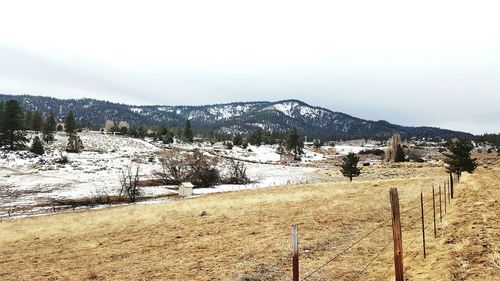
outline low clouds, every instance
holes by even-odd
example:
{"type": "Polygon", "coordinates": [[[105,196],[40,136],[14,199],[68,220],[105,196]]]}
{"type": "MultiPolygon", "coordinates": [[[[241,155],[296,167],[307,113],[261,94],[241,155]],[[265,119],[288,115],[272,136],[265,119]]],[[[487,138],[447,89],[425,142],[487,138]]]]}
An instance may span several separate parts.
{"type": "Polygon", "coordinates": [[[478,133],[500,131],[500,113],[497,108],[500,103],[500,34],[495,30],[500,23],[495,2],[470,4],[457,1],[406,3],[395,1],[349,3],[328,1],[311,3],[288,1],[237,3],[233,1],[181,1],[177,3],[150,3],[132,4],[119,1],[87,1],[76,6],[63,1],[39,3],[35,1],[29,10],[16,2],[5,4],[0,13],[0,92],[8,94],[36,94],[67,98],[89,97],[133,104],[200,104],[255,100],[301,99],[306,102],[363,118],[375,120],[383,119],[405,125],[429,125],[478,133]]]}

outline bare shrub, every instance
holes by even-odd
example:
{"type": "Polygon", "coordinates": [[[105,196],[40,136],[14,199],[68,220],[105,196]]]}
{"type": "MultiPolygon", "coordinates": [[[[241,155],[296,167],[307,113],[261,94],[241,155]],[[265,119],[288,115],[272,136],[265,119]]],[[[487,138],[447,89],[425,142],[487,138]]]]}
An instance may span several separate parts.
{"type": "Polygon", "coordinates": [[[123,195],[127,196],[129,203],[132,203],[136,201],[136,197],[140,194],[138,187],[138,183],[140,178],[139,171],[140,173],[140,165],[138,164],[133,168],[132,165],[125,167],[121,170],[120,178],[120,182],[121,188],[119,191],[119,197],[122,197],[123,195]]]}
{"type": "Polygon", "coordinates": [[[246,184],[251,183],[251,181],[246,172],[246,168],[243,162],[239,162],[232,160],[229,163],[229,174],[223,181],[223,183],[228,184],[246,184]]]}
{"type": "Polygon", "coordinates": [[[217,166],[218,162],[218,158],[214,157],[210,157],[205,155],[198,150],[194,150],[190,163],[191,171],[191,181],[195,186],[202,187],[210,187],[215,185],[220,182],[220,175],[217,166]]]}
{"type": "Polygon", "coordinates": [[[410,160],[413,161],[420,161],[424,156],[424,151],[420,149],[411,148],[407,150],[407,154],[410,160]]]}
{"type": "Polygon", "coordinates": [[[197,187],[210,187],[220,183],[220,176],[217,168],[218,162],[218,158],[209,156],[198,150],[194,150],[192,154],[184,153],[178,150],[169,151],[161,160],[163,170],[154,172],[154,174],[161,179],[164,184],[171,185],[176,185],[186,181],[190,182],[197,187]]]}
{"type": "Polygon", "coordinates": [[[178,150],[171,150],[166,153],[160,160],[162,164],[162,171],[155,171],[154,175],[160,178],[164,184],[169,185],[175,185],[179,184],[184,181],[187,181],[191,173],[190,164],[190,156],[178,150]]]}
{"type": "Polygon", "coordinates": [[[161,159],[162,167],[161,171],[155,171],[154,175],[160,179],[163,184],[170,185],[177,185],[183,182],[190,182],[197,187],[211,187],[218,184],[247,184],[252,182],[247,175],[245,164],[231,160],[229,163],[229,170],[227,175],[222,177],[219,168],[219,158],[208,155],[196,149],[191,154],[183,152],[179,150],[172,150],[163,155],[161,159]]]}
{"type": "Polygon", "coordinates": [[[115,123],[111,120],[106,120],[104,125],[104,129],[108,132],[111,132],[113,129],[115,125],[115,123]]]}
{"type": "Polygon", "coordinates": [[[60,164],[65,164],[69,163],[69,161],[68,156],[64,154],[61,151],[60,154],[60,158],[57,159],[53,162],[60,164]]]}

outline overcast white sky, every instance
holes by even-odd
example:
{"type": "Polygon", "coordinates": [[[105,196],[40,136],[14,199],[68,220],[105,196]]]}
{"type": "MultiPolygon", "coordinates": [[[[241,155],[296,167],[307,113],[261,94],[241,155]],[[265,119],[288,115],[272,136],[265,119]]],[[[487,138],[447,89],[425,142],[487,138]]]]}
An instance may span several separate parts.
{"type": "Polygon", "coordinates": [[[428,125],[479,133],[500,131],[500,1],[275,1],[188,1],[27,1],[3,1],[0,5],[0,93],[45,95],[63,98],[95,98],[131,104],[193,105],[254,100],[300,99],[308,103],[372,120],[382,119],[402,125],[428,125]]]}

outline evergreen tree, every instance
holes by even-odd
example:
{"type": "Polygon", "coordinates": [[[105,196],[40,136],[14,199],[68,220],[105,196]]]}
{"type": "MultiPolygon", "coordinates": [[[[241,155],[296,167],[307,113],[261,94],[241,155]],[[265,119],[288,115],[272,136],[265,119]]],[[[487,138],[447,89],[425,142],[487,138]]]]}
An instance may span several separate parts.
{"type": "Polygon", "coordinates": [[[38,132],[40,132],[42,128],[43,122],[43,118],[40,112],[37,111],[32,114],[31,123],[31,130],[38,132]]]}
{"type": "Polygon", "coordinates": [[[188,119],[185,124],[184,131],[184,137],[187,142],[193,142],[193,133],[191,123],[192,122],[188,119]]]}
{"type": "Polygon", "coordinates": [[[83,143],[80,138],[76,133],[73,133],[69,135],[68,142],[66,149],[67,152],[77,153],[81,152],[84,148],[83,143]]]}
{"type": "Polygon", "coordinates": [[[0,124],[0,140],[3,145],[8,145],[11,150],[22,148],[27,141],[23,125],[24,119],[23,112],[20,106],[18,101],[10,100],[5,103],[0,124]]]}
{"type": "Polygon", "coordinates": [[[300,160],[300,155],[304,154],[303,153],[303,150],[304,144],[299,135],[298,130],[295,126],[290,132],[287,142],[287,149],[293,151],[295,158],[295,160],[300,160]]]}
{"type": "Polygon", "coordinates": [[[233,145],[235,145],[239,146],[243,143],[243,139],[241,135],[242,134],[236,134],[235,136],[234,134],[233,141],[233,145]]]}
{"type": "Polygon", "coordinates": [[[241,145],[242,150],[243,149],[247,149],[248,145],[248,141],[245,139],[244,139],[241,145]]]}
{"type": "Polygon", "coordinates": [[[322,145],[321,141],[318,139],[314,139],[313,144],[313,146],[317,149],[321,147],[322,145]]]}
{"type": "Polygon", "coordinates": [[[122,126],[124,127],[119,128],[121,134],[123,135],[127,135],[128,133],[128,128],[126,126],[122,126]]]}
{"type": "Polygon", "coordinates": [[[461,172],[468,172],[472,173],[477,167],[476,159],[471,159],[471,152],[474,147],[470,140],[455,140],[448,146],[448,150],[452,153],[442,153],[448,158],[444,160],[448,167],[446,168],[449,173],[455,173],[460,180],[461,172]]]}
{"type": "Polygon", "coordinates": [[[353,153],[350,153],[342,159],[341,170],[340,170],[343,175],[344,176],[349,178],[352,183],[352,178],[355,177],[359,176],[361,172],[361,168],[357,167],[360,158],[353,153]]]}
{"type": "Polygon", "coordinates": [[[248,143],[252,145],[260,146],[263,140],[263,131],[261,128],[257,128],[256,130],[249,135],[248,139],[248,143]]]}
{"type": "Polygon", "coordinates": [[[282,143],[280,142],[277,149],[276,148],[276,153],[279,154],[284,154],[285,152],[285,150],[282,143]]]}
{"type": "Polygon", "coordinates": [[[42,130],[42,136],[43,140],[47,143],[54,141],[54,135],[56,128],[56,121],[52,112],[45,118],[45,119],[42,130]]]}
{"type": "Polygon", "coordinates": [[[142,139],[146,136],[146,132],[142,126],[140,126],[137,132],[137,137],[142,139]]]}
{"type": "Polygon", "coordinates": [[[23,126],[25,130],[31,130],[32,128],[32,121],[33,113],[30,111],[25,111],[24,114],[24,122],[23,126]]]}
{"type": "Polygon", "coordinates": [[[44,153],[44,148],[42,143],[39,137],[37,136],[36,135],[31,146],[30,152],[40,155],[43,155],[44,153]]]}
{"type": "Polygon", "coordinates": [[[69,112],[65,119],[65,130],[67,134],[71,135],[75,133],[77,128],[76,122],[72,111],[69,111],[69,112]]]}
{"type": "Polygon", "coordinates": [[[406,156],[403,149],[402,149],[401,145],[398,145],[396,150],[395,155],[394,161],[397,162],[404,162],[406,160],[406,156]]]}
{"type": "Polygon", "coordinates": [[[136,127],[134,126],[132,127],[128,130],[129,137],[130,136],[134,138],[138,138],[139,136],[139,134],[136,127]]]}

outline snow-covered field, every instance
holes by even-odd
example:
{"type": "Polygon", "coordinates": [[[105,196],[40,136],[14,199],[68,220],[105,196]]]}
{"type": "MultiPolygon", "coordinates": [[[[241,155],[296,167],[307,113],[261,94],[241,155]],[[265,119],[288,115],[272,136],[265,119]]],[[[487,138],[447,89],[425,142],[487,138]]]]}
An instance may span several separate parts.
{"type": "MultiPolygon", "coordinates": [[[[35,206],[45,204],[55,199],[71,199],[86,198],[107,195],[116,195],[120,187],[119,176],[123,168],[131,165],[137,158],[141,160],[140,168],[142,179],[152,179],[154,170],[160,170],[161,165],[156,154],[162,150],[147,141],[127,137],[110,135],[102,135],[97,132],[79,133],[85,147],[85,151],[79,154],[63,153],[67,138],[66,134],[58,134],[54,143],[47,147],[45,155],[40,157],[28,152],[22,151],[18,152],[0,151],[0,217],[5,217],[8,212],[24,209],[31,209],[35,206]],[[62,155],[68,156],[69,163],[65,164],[58,163],[62,155]]],[[[314,181],[313,173],[315,169],[298,166],[290,166],[271,164],[246,163],[248,174],[254,183],[246,185],[224,185],[211,188],[195,189],[195,194],[202,194],[254,188],[262,188],[277,185],[301,183],[314,181]]],[[[231,150],[224,151],[229,157],[257,162],[269,162],[276,163],[279,159],[279,155],[275,153],[276,147],[268,146],[250,147],[250,151],[241,149],[236,147],[231,150]]],[[[157,196],[172,193],[171,188],[157,187],[142,187],[143,196],[157,196]]],[[[307,150],[303,161],[321,160],[324,156],[307,150]]]]}
{"type": "MultiPolygon", "coordinates": [[[[221,148],[217,149],[209,148],[206,150],[215,150],[217,155],[223,156],[240,160],[261,163],[273,163],[275,164],[280,162],[280,154],[277,153],[278,145],[268,145],[256,146],[250,145],[245,149],[238,147],[234,147],[230,150],[221,148]]],[[[315,161],[322,160],[326,160],[325,156],[319,153],[314,152],[308,149],[304,149],[304,155],[301,156],[303,162],[315,161]]]]}

